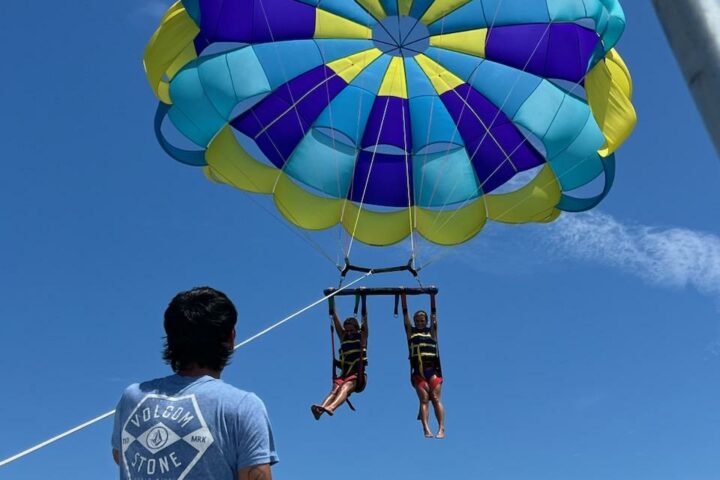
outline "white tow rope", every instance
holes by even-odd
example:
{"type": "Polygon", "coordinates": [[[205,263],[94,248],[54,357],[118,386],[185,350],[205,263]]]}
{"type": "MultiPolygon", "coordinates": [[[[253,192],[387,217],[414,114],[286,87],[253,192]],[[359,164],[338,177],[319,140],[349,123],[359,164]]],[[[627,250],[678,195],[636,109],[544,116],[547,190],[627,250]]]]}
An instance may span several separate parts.
{"type": "MultiPolygon", "coordinates": [[[[87,421],[45,441],[5,459],[0,461],[0,467],[5,466],[30,454],[95,424],[112,416],[116,413],[112,410],[87,421]]],[[[305,312],[313,308],[342,291],[358,283],[374,273],[371,271],[324,297],[314,302],[292,314],[234,346],[234,351],[246,345],[277,328],[305,312]]]]}

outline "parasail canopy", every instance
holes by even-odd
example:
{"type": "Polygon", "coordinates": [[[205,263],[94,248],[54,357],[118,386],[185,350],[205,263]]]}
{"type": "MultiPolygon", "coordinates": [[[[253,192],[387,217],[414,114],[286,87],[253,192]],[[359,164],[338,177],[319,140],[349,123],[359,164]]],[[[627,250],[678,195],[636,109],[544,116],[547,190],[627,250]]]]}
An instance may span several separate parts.
{"type": "Polygon", "coordinates": [[[184,0],[171,7],[146,49],[145,65],[149,81],[160,102],[155,127],[162,147],[178,161],[203,168],[209,178],[247,191],[272,195],[277,208],[288,221],[303,229],[320,230],[340,224],[357,240],[374,245],[390,245],[416,232],[432,242],[449,246],[467,241],[481,231],[488,219],[508,223],[550,222],[563,211],[584,211],[597,205],[609,192],[615,173],[614,151],[625,141],[636,124],[630,74],[615,48],[626,23],[617,0],[184,0]],[[174,146],[165,134],[166,117],[178,133],[199,148],[187,150],[174,146]],[[573,191],[605,177],[601,193],[589,198],[573,196],[573,191]]]}

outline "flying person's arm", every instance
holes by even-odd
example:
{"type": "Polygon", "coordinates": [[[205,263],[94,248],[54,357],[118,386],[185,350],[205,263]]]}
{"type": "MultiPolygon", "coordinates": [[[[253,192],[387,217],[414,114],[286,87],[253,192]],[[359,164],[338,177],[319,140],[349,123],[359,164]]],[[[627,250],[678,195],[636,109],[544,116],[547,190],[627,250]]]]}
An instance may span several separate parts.
{"type": "Polygon", "coordinates": [[[238,474],[238,480],[272,480],[272,476],[270,464],[264,464],[260,465],[257,465],[241,469],[238,474]]]}
{"type": "Polygon", "coordinates": [[[366,300],[366,296],[362,294],[361,303],[361,316],[362,320],[361,331],[361,337],[362,343],[366,346],[369,333],[368,317],[366,300]]]}
{"type": "Polygon", "coordinates": [[[329,308],[330,308],[329,312],[333,322],[338,337],[342,340],[343,336],[345,332],[335,307],[335,297],[331,297],[329,300],[329,308]]]}
{"type": "Polygon", "coordinates": [[[438,327],[437,320],[436,303],[436,299],[435,294],[431,294],[430,299],[431,297],[431,334],[434,340],[437,341],[437,331],[438,327]]]}
{"type": "Polygon", "coordinates": [[[404,325],[405,329],[407,338],[409,339],[411,335],[411,330],[412,326],[408,312],[407,297],[404,291],[401,294],[402,309],[403,311],[404,325]]]}

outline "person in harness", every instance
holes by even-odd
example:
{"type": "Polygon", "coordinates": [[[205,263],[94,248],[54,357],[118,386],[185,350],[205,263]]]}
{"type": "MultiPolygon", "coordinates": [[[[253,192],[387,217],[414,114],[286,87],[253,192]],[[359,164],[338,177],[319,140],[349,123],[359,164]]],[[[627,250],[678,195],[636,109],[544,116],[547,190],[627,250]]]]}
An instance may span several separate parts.
{"type": "Polygon", "coordinates": [[[362,324],[359,324],[357,318],[353,316],[349,317],[341,324],[335,308],[334,296],[330,298],[330,314],[332,318],[332,323],[340,341],[339,358],[333,361],[333,383],[332,390],[321,404],[315,404],[311,406],[311,411],[315,419],[319,420],[323,413],[332,416],[337,408],[344,402],[348,401],[349,406],[354,410],[348,399],[352,393],[359,393],[363,391],[367,382],[367,377],[365,370],[367,359],[368,320],[365,296],[362,296],[362,324]],[[336,370],[340,371],[339,376],[336,370]]]}
{"type": "Polygon", "coordinates": [[[418,418],[421,422],[425,438],[433,438],[429,425],[429,403],[432,402],[439,429],[435,437],[441,439],[445,437],[445,411],[441,399],[441,389],[443,380],[438,347],[437,322],[435,294],[431,294],[431,313],[430,322],[428,326],[428,314],[422,310],[415,312],[412,324],[408,313],[407,298],[406,294],[401,293],[404,323],[408,344],[411,369],[411,382],[416,391],[420,404],[418,418]]]}

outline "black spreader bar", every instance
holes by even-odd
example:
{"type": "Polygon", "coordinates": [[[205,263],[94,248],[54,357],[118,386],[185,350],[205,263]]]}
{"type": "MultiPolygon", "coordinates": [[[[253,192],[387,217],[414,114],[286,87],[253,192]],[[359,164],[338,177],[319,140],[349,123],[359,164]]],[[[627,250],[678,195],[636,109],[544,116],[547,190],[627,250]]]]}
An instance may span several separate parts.
{"type": "Polygon", "coordinates": [[[409,296],[418,295],[422,295],[437,294],[439,290],[435,287],[415,287],[411,288],[395,287],[372,287],[368,288],[352,288],[343,290],[336,293],[335,292],[339,289],[333,288],[324,289],[324,294],[327,296],[335,293],[336,296],[352,296],[356,295],[375,296],[392,296],[404,293],[409,296]]]}
{"type": "Polygon", "coordinates": [[[349,261],[346,257],[344,266],[339,268],[342,277],[344,278],[348,272],[353,271],[363,273],[370,273],[377,274],[407,271],[411,273],[414,277],[418,277],[418,270],[414,266],[413,258],[411,258],[406,265],[392,267],[376,268],[371,268],[353,265],[349,261]]]}

